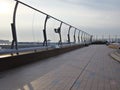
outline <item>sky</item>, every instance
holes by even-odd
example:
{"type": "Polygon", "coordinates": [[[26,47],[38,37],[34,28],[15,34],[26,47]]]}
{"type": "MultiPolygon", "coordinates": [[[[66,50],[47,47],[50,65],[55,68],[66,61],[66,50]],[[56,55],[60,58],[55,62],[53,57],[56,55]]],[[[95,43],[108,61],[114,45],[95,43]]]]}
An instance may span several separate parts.
{"type": "MultiPolygon", "coordinates": [[[[103,36],[106,37],[110,35],[113,37],[113,36],[118,35],[120,38],[120,22],[119,24],[120,18],[120,0],[48,0],[19,0],[30,5],[40,10],[61,20],[86,32],[93,35],[97,35],[99,37],[103,36]]],[[[19,5],[17,12],[17,16],[16,20],[17,26],[17,30],[18,40],[21,41],[43,41],[43,37],[42,32],[43,28],[43,24],[45,17],[44,15],[34,11],[22,5],[19,5]]],[[[15,3],[15,1],[13,0],[0,0],[0,39],[3,39],[12,40],[11,30],[10,23],[12,23],[12,16],[15,3]]],[[[56,21],[52,19],[51,19],[49,20],[48,21],[47,26],[48,32],[47,30],[48,38],[48,39],[53,40],[58,40],[58,35],[54,33],[54,28],[60,27],[59,26],[59,22],[56,21]]],[[[62,28],[62,33],[64,41],[66,40],[67,36],[66,34],[69,27],[65,25],[63,25],[62,28]]],[[[74,29],[72,29],[71,32],[71,36],[73,36],[73,33],[74,29]]],[[[74,39],[72,38],[71,38],[72,40],[74,39]]]]}

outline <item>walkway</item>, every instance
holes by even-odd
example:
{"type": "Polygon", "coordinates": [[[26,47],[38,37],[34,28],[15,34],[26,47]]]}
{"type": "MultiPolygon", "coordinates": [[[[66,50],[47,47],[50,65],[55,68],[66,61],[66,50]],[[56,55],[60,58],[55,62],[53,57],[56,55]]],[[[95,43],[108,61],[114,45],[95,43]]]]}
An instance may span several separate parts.
{"type": "Polygon", "coordinates": [[[108,46],[100,45],[92,46],[91,46],[79,49],[62,55],[38,62],[28,65],[5,72],[0,74],[0,90],[120,90],[120,63],[119,63],[111,58],[109,55],[110,52],[112,52],[112,49],[108,48],[106,47],[108,46]]]}

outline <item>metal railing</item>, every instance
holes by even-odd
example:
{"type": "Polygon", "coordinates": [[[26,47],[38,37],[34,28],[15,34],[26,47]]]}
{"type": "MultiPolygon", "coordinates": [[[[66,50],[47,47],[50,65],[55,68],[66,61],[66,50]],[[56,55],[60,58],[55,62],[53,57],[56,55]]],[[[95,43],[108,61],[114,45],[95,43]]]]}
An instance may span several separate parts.
{"type": "Polygon", "coordinates": [[[44,38],[43,45],[44,46],[48,47],[48,42],[47,35],[46,31],[47,33],[47,22],[49,18],[51,18],[59,22],[61,24],[57,27],[59,28],[54,29],[55,33],[58,33],[59,34],[59,38],[58,45],[62,46],[64,43],[62,43],[62,39],[61,30],[64,23],[65,25],[69,26],[67,35],[68,43],[69,44],[71,44],[70,34],[71,32],[71,28],[74,28],[74,34],[73,39],[74,37],[74,42],[75,44],[77,40],[76,37],[76,33],[77,35],[76,31],[78,30],[78,38],[77,36],[78,40],[78,42],[79,44],[81,39],[81,42],[85,44],[86,43],[91,41],[91,37],[92,37],[91,35],[73,26],[67,23],[52,16],[44,12],[40,11],[40,10],[33,7],[32,6],[18,0],[14,0],[16,3],[14,9],[13,16],[13,20],[11,24],[12,33],[13,39],[11,45],[11,50],[7,51],[10,53],[11,51],[11,53],[15,53],[19,54],[18,53],[23,51],[34,50],[39,49],[37,48],[32,48],[34,49],[28,48],[30,49],[24,49],[18,50],[18,43],[17,36],[16,32],[17,34],[16,23],[16,15],[19,4],[21,4],[35,11],[40,13],[41,14],[45,15],[46,17],[45,16],[45,21],[42,23],[44,23],[43,34],[44,37],[42,38],[44,38]]]}

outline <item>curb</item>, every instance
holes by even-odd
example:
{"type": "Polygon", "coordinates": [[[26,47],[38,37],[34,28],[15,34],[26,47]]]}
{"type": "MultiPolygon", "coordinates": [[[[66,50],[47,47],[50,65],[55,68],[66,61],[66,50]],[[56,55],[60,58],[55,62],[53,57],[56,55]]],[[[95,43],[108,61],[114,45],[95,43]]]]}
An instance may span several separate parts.
{"type": "Polygon", "coordinates": [[[18,67],[31,63],[46,59],[52,57],[53,57],[66,53],[77,49],[80,48],[85,47],[81,45],[74,45],[76,46],[71,46],[67,47],[54,49],[50,50],[44,51],[33,53],[26,54],[10,57],[0,58],[0,72],[8,70],[14,68],[18,67]]]}
{"type": "Polygon", "coordinates": [[[120,54],[116,52],[112,52],[111,54],[110,52],[110,55],[112,58],[120,63],[120,54]]]}

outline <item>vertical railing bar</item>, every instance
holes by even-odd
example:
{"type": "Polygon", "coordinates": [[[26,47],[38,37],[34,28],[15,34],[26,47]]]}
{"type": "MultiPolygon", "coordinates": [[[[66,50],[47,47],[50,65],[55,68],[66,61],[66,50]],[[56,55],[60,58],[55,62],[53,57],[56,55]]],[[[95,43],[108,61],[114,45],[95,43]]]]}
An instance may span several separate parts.
{"type": "Polygon", "coordinates": [[[61,33],[61,29],[63,22],[61,22],[60,25],[59,29],[60,27],[59,36],[60,39],[59,44],[62,45],[62,40],[61,33]]]}
{"type": "Polygon", "coordinates": [[[46,31],[47,21],[49,18],[49,16],[47,14],[45,19],[43,32],[44,37],[43,46],[47,46],[47,36],[46,31]]]}
{"type": "Polygon", "coordinates": [[[74,33],[74,37],[73,35],[74,39],[74,43],[76,43],[76,35],[75,37],[76,31],[77,29],[75,27],[74,33]]]}
{"type": "Polygon", "coordinates": [[[80,34],[81,30],[79,30],[78,35],[78,43],[80,43],[80,34]]]}
{"type": "Polygon", "coordinates": [[[69,26],[68,35],[67,34],[68,38],[68,42],[70,45],[70,31],[72,27],[73,26],[69,26]]]}
{"type": "Polygon", "coordinates": [[[83,31],[81,31],[81,42],[83,45],[83,31]]]}
{"type": "MultiPolygon", "coordinates": [[[[16,14],[19,2],[16,2],[14,9],[13,16],[13,22],[11,24],[12,34],[13,38],[11,46],[11,50],[12,49],[14,48],[14,44],[15,44],[15,49],[18,50],[18,44],[16,30],[16,14]]],[[[17,52],[17,54],[18,54],[18,53],[17,52]]]]}

